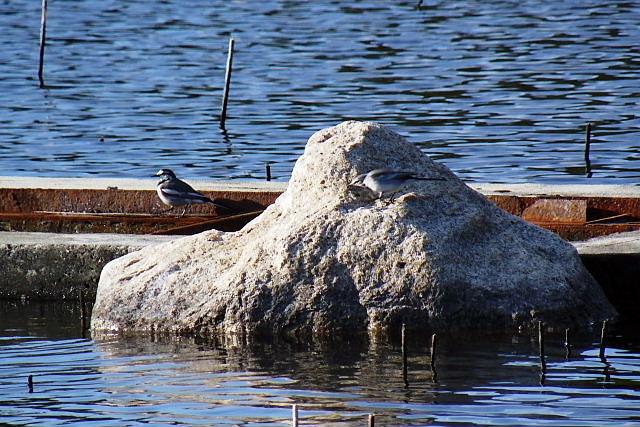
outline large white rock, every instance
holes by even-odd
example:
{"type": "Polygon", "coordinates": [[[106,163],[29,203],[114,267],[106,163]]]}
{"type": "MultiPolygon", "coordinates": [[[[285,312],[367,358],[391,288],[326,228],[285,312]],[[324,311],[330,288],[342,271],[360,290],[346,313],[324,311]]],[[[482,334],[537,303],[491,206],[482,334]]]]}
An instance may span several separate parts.
{"type": "Polygon", "coordinates": [[[184,333],[225,333],[312,335],[384,332],[405,322],[409,328],[504,328],[540,320],[567,328],[616,315],[594,278],[584,268],[574,248],[554,234],[504,212],[393,131],[377,124],[351,121],[314,133],[294,168],[288,189],[261,215],[239,232],[227,233],[213,231],[146,248],[110,262],[102,272],[92,319],[93,330],[151,330],[184,333]],[[423,176],[445,176],[447,181],[411,181],[395,201],[377,200],[349,189],[348,183],[357,175],[379,167],[416,171],[423,176]]]}

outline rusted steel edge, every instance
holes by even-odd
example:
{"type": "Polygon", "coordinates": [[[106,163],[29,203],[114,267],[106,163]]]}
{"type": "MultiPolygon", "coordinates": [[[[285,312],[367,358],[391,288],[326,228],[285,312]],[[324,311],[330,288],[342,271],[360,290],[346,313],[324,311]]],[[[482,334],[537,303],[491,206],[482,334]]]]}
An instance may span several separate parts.
{"type": "Polygon", "coordinates": [[[49,221],[63,221],[67,222],[80,221],[107,221],[131,223],[161,223],[181,221],[182,222],[199,222],[212,218],[202,215],[193,215],[181,217],[173,215],[136,214],[104,213],[57,212],[49,212],[41,211],[30,213],[0,213],[0,220],[17,220],[36,221],[40,220],[49,221]]]}
{"type": "Polygon", "coordinates": [[[216,225],[234,220],[249,220],[254,218],[261,214],[263,210],[257,211],[213,219],[197,222],[191,224],[178,226],[153,232],[148,234],[155,235],[164,235],[187,234],[191,234],[215,228],[216,225]]]}
{"type": "MultiPolygon", "coordinates": [[[[65,227],[77,232],[119,232],[141,234],[190,234],[214,228],[224,231],[237,231],[277,198],[279,191],[238,193],[213,191],[207,194],[214,199],[231,200],[233,207],[245,213],[238,215],[219,216],[216,212],[200,212],[200,205],[189,209],[191,213],[181,217],[161,210],[155,191],[145,190],[73,190],[2,189],[0,220],[9,223],[7,229],[12,230],[61,232],[65,227]]],[[[623,231],[638,229],[637,223],[640,219],[640,197],[583,196],[491,194],[486,196],[501,208],[528,221],[556,232],[566,239],[575,240],[623,231]],[[539,206],[549,205],[552,209],[545,213],[544,209],[536,211],[534,216],[523,214],[540,200],[539,206]],[[559,202],[543,202],[557,199],[559,202]]]]}
{"type": "MultiPolygon", "coordinates": [[[[632,217],[634,216],[628,213],[622,213],[624,214],[616,215],[612,216],[588,221],[584,224],[592,224],[599,223],[616,219],[618,219],[626,217],[632,217]]],[[[636,222],[628,222],[628,224],[632,224],[636,222]]]]}

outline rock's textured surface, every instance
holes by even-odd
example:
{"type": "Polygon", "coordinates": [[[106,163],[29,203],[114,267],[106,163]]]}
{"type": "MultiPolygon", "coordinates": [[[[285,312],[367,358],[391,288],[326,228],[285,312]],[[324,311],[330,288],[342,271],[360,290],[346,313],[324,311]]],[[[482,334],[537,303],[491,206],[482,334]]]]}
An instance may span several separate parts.
{"type": "Polygon", "coordinates": [[[313,335],[387,330],[405,321],[409,327],[459,328],[474,327],[507,327],[537,319],[564,326],[573,326],[616,315],[601,290],[582,265],[574,248],[553,234],[500,210],[396,133],[375,123],[346,122],[313,135],[295,166],[287,191],[258,218],[237,233],[209,232],[138,251],[109,263],[102,272],[91,326],[97,330],[167,330],[177,332],[313,335]],[[348,188],[348,183],[357,175],[379,167],[416,171],[423,176],[443,176],[447,181],[410,181],[396,201],[376,200],[348,188]]]}

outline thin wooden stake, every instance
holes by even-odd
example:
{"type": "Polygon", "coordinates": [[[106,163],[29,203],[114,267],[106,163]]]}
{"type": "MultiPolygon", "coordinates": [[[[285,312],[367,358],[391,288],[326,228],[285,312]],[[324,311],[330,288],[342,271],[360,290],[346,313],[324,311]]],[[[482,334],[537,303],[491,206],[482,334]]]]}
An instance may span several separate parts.
{"type": "Polygon", "coordinates": [[[82,334],[84,338],[85,331],[87,330],[87,313],[85,300],[84,293],[82,289],[79,289],[79,297],[81,313],[81,322],[82,334]]]}
{"type": "Polygon", "coordinates": [[[590,157],[590,153],[591,131],[591,123],[587,123],[586,127],[585,142],[584,158],[585,162],[585,172],[587,175],[587,177],[591,177],[592,175],[590,157]]]}
{"type": "Polygon", "coordinates": [[[233,60],[234,46],[235,42],[233,38],[230,38],[229,43],[227,63],[226,67],[225,80],[225,85],[223,94],[223,98],[221,114],[220,123],[220,127],[224,129],[226,120],[228,99],[229,95],[231,76],[233,60]]]}
{"type": "Polygon", "coordinates": [[[33,375],[29,375],[28,378],[28,385],[29,393],[33,393],[34,389],[33,384],[33,375]]]}
{"type": "Polygon", "coordinates": [[[403,377],[406,386],[407,384],[407,375],[408,371],[407,362],[407,351],[406,330],[406,326],[403,322],[401,332],[402,361],[403,377]]]}
{"type": "Polygon", "coordinates": [[[403,322],[401,329],[401,343],[402,351],[403,363],[406,363],[407,357],[407,351],[406,330],[406,326],[403,322]]]}
{"type": "Polygon", "coordinates": [[[608,320],[604,320],[602,325],[600,343],[599,355],[600,359],[605,360],[606,342],[605,344],[606,337],[608,320]]]}
{"type": "Polygon", "coordinates": [[[545,347],[544,338],[544,326],[542,322],[538,320],[538,328],[539,348],[539,352],[541,367],[542,371],[544,372],[546,366],[545,357],[545,352],[544,345],[545,347]]]}
{"type": "Polygon", "coordinates": [[[565,349],[565,358],[568,360],[571,356],[571,346],[570,337],[569,332],[570,334],[570,328],[566,328],[565,331],[565,339],[564,343],[565,349]]]}
{"type": "Polygon", "coordinates": [[[298,418],[298,406],[295,404],[293,404],[292,409],[292,423],[293,427],[298,427],[299,423],[298,418]]]}
{"type": "Polygon", "coordinates": [[[46,40],[46,24],[47,18],[48,0],[42,0],[41,24],[40,39],[39,65],[38,71],[38,75],[40,84],[40,88],[44,88],[43,70],[44,64],[44,56],[46,40]]]}
{"type": "Polygon", "coordinates": [[[545,356],[544,341],[544,324],[540,321],[538,321],[538,332],[539,346],[540,368],[540,378],[539,383],[541,386],[545,386],[546,368],[545,356]]]}
{"type": "Polygon", "coordinates": [[[270,164],[267,163],[266,166],[266,179],[267,181],[271,181],[271,169],[270,164]]]}
{"type": "Polygon", "coordinates": [[[433,333],[431,338],[430,359],[430,365],[432,373],[432,381],[435,383],[439,382],[438,381],[438,377],[435,364],[436,359],[437,341],[437,334],[433,333]]]}
{"type": "Polygon", "coordinates": [[[373,414],[369,414],[368,421],[368,427],[374,427],[375,425],[375,415],[373,414]]]}
{"type": "Polygon", "coordinates": [[[434,333],[431,338],[430,360],[430,364],[432,371],[436,372],[435,371],[436,350],[437,348],[437,335],[438,334],[434,333]]]}

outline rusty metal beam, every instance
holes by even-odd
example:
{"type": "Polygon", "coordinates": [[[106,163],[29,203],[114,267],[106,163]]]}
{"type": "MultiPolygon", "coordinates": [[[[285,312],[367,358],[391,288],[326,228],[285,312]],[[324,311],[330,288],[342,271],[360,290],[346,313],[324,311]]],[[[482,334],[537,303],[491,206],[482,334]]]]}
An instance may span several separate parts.
{"type": "MultiPolygon", "coordinates": [[[[13,213],[24,213],[42,211],[89,213],[93,212],[108,213],[112,212],[135,213],[143,213],[159,215],[166,211],[167,207],[160,202],[155,191],[151,190],[124,190],[115,188],[103,189],[51,189],[29,188],[0,188],[0,212],[13,213]]],[[[263,209],[274,202],[280,192],[270,191],[202,191],[202,193],[221,203],[240,211],[253,211],[263,209]]],[[[190,205],[188,212],[194,214],[211,214],[216,212],[216,208],[210,205],[190,205]]]]}
{"type": "MultiPolygon", "coordinates": [[[[188,207],[186,216],[180,218],[166,213],[167,207],[161,204],[154,190],[134,190],[111,187],[104,189],[52,189],[30,188],[0,188],[0,229],[20,231],[76,232],[112,232],[146,234],[151,233],[193,233],[213,228],[225,231],[238,230],[274,201],[282,193],[278,191],[202,191],[206,195],[239,211],[241,215],[229,216],[209,205],[195,205],[188,207]]],[[[492,194],[486,196],[504,210],[557,233],[567,240],[578,240],[623,231],[640,229],[640,198],[628,197],[617,197],[521,196],[510,194],[492,194]]]]}
{"type": "Polygon", "coordinates": [[[524,209],[521,214],[522,218],[531,222],[567,222],[584,224],[587,220],[587,201],[578,199],[546,199],[540,198],[532,204],[524,209]]]}

